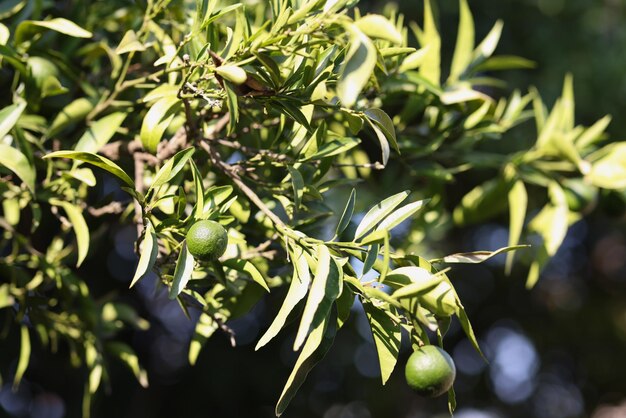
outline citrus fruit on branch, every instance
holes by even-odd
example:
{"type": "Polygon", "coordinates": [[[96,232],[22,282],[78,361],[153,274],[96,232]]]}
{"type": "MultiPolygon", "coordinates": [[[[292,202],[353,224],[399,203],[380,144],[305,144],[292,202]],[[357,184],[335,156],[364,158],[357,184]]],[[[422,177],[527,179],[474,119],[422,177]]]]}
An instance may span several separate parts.
{"type": "Polygon", "coordinates": [[[216,260],[225,252],[228,242],[228,237],[227,232],[223,226],[217,222],[210,220],[200,220],[193,224],[186,234],[187,247],[190,253],[197,259],[208,261],[216,260]]]}
{"type": "Polygon", "coordinates": [[[406,364],[405,371],[405,375],[407,383],[411,389],[420,395],[430,397],[440,396],[449,390],[453,385],[456,375],[456,369],[453,360],[445,350],[433,345],[426,345],[415,351],[409,358],[406,364]]]}

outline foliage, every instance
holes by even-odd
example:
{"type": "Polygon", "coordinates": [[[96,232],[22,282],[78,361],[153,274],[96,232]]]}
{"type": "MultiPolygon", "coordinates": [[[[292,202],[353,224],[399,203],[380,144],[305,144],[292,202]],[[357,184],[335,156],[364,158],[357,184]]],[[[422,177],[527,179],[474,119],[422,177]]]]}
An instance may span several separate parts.
{"type": "MultiPolygon", "coordinates": [[[[561,96],[549,110],[535,89],[503,97],[495,71],[532,65],[520,57],[494,55],[503,26],[499,20],[483,40],[476,44],[473,19],[466,0],[460,0],[460,21],[451,68],[442,68],[441,37],[430,0],[425,0],[423,25],[408,23],[391,8],[386,15],[362,14],[351,0],[278,0],[229,4],[215,0],[123,2],[69,2],[38,8],[24,0],[0,7],[0,85],[8,91],[0,112],[0,151],[2,207],[1,313],[20,329],[21,351],[13,381],[17,386],[27,370],[33,337],[54,351],[60,342],[69,348],[74,365],[88,369],[84,413],[88,415],[90,398],[106,381],[108,363],[115,358],[128,366],[143,386],[149,382],[137,356],[118,334],[125,328],[145,329],[149,325],[133,308],[113,298],[94,298],[90,279],[81,275],[80,265],[94,255],[94,230],[102,223],[136,223],[138,266],[129,284],[151,279],[153,272],[186,314],[201,312],[189,350],[189,362],[195,364],[203,344],[218,328],[229,332],[227,321],[243,314],[271,289],[288,284],[287,297],[256,349],[268,344],[296,314],[300,317],[293,348],[300,353],[277,404],[276,414],[281,415],[309,372],[331,347],[336,332],[347,322],[355,298],[366,312],[378,353],[383,385],[396,367],[403,329],[416,349],[436,338],[439,345],[455,315],[477,350],[481,350],[445,264],[480,262],[507,251],[507,271],[521,242],[534,241],[527,284],[532,287],[549,258],[556,253],[568,229],[590,206],[567,204],[582,185],[594,195],[598,188],[622,189],[626,186],[625,143],[606,141],[607,116],[589,127],[575,125],[572,77],[566,76],[561,96]],[[510,224],[509,248],[443,256],[436,254],[437,239],[456,227],[484,221],[507,213],[510,224]],[[217,221],[228,230],[229,247],[218,261],[194,260],[183,241],[191,225],[202,218],[217,221]],[[402,190],[372,205],[358,197],[368,188],[375,189],[382,172],[395,175],[402,190]],[[114,177],[122,193],[99,197],[93,187],[114,177]],[[333,217],[333,191],[351,191],[340,217],[333,217]],[[451,192],[461,175],[473,179],[473,189],[451,192]]],[[[454,410],[454,392],[449,391],[449,407],[454,410]]]]}

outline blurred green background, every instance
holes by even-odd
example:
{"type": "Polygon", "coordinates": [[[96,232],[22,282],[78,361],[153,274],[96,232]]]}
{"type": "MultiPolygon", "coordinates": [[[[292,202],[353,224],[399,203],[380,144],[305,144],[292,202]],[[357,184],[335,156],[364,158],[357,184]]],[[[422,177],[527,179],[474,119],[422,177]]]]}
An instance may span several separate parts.
{"type": "MultiPolygon", "coordinates": [[[[563,246],[533,290],[524,289],[525,270],[523,266],[510,277],[504,277],[501,259],[486,265],[455,268],[451,274],[465,304],[490,363],[486,364],[475,354],[455,323],[445,341],[458,366],[457,392],[458,418],[617,418],[626,417],[626,227],[623,195],[607,192],[594,212],[571,228],[563,246]]],[[[194,369],[186,366],[186,351],[193,324],[183,317],[177,305],[153,289],[154,280],[144,280],[135,292],[119,291],[153,321],[151,330],[127,335],[151,375],[150,389],[142,389],[122,366],[114,367],[108,394],[96,396],[93,417],[269,417],[296,357],[290,349],[294,331],[292,327],[260,352],[253,352],[254,342],[268,325],[286,290],[276,291],[248,315],[229,324],[237,332],[238,348],[232,349],[225,335],[217,334],[208,343],[194,369]]],[[[477,37],[484,36],[498,18],[506,23],[498,53],[520,55],[537,62],[537,69],[500,73],[511,89],[535,85],[550,104],[560,92],[565,73],[574,74],[578,122],[588,125],[608,113],[615,117],[608,130],[615,139],[626,139],[626,37],[626,2],[619,0],[472,0],[471,5],[477,25],[477,37]]],[[[365,418],[421,418],[447,416],[445,399],[424,400],[407,391],[401,367],[411,351],[405,346],[397,370],[384,388],[380,385],[375,352],[362,313],[354,311],[347,330],[340,332],[327,358],[313,370],[284,417],[365,418]]],[[[0,392],[0,416],[46,418],[79,417],[84,372],[70,368],[63,348],[56,356],[39,349],[18,392],[12,393],[6,381],[0,392]]],[[[91,258],[81,269],[81,274],[98,273],[109,286],[126,289],[125,277],[134,270],[133,228],[120,226],[107,231],[109,245],[98,259],[91,258]]],[[[507,241],[506,225],[495,222],[454,232],[448,244],[451,251],[497,248],[507,241]]],[[[440,1],[439,8],[444,47],[449,60],[456,36],[457,10],[456,1],[440,1]]],[[[422,1],[406,1],[396,4],[409,20],[421,21],[422,1]]],[[[5,343],[0,349],[1,362],[16,357],[18,346],[5,343]]],[[[381,11],[388,2],[362,1],[361,10],[381,11]]],[[[5,341],[20,341],[10,336],[5,341]]]]}

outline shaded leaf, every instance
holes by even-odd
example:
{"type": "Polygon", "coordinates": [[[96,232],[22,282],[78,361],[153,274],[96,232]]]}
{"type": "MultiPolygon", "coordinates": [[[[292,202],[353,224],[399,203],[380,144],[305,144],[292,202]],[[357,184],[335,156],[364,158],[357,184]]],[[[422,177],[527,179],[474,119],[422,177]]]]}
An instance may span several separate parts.
{"type": "Polygon", "coordinates": [[[158,253],[158,242],[157,237],[151,222],[147,220],[147,224],[145,229],[140,251],[140,259],[133,278],[129,287],[133,287],[135,283],[144,277],[150,272],[156,261],[158,253]]]}
{"type": "Polygon", "coordinates": [[[367,317],[376,347],[381,372],[382,384],[386,383],[394,369],[396,364],[401,345],[401,328],[400,323],[394,321],[384,312],[380,309],[387,309],[392,310],[395,308],[389,307],[376,308],[372,303],[362,303],[367,317]]]}
{"type": "Polygon", "coordinates": [[[350,222],[351,221],[355,205],[356,193],[355,189],[352,189],[349,197],[337,227],[335,235],[340,236],[342,232],[346,229],[350,222]]]}
{"type": "Polygon", "coordinates": [[[50,198],[48,202],[52,205],[62,207],[68,216],[76,237],[78,253],[77,268],[81,265],[88,253],[90,240],[89,228],[82,214],[82,209],[68,202],[50,198]]]}

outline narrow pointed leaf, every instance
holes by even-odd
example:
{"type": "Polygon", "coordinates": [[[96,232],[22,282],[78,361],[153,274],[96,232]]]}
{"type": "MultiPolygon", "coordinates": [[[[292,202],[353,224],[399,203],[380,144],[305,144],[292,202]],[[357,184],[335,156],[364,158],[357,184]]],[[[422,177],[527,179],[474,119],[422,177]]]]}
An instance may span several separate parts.
{"type": "Polygon", "coordinates": [[[164,164],[155,176],[150,188],[155,190],[164,184],[168,183],[172,179],[184,168],[184,166],[194,153],[195,149],[193,148],[188,148],[178,152],[164,164]]]}
{"type": "Polygon", "coordinates": [[[285,410],[306,378],[308,374],[317,363],[322,360],[332,345],[336,330],[329,317],[325,317],[321,323],[310,333],[282,392],[275,410],[276,415],[280,416],[285,410]]]}
{"type": "Polygon", "coordinates": [[[223,262],[224,266],[231,268],[240,272],[243,272],[250,276],[254,282],[261,286],[265,291],[269,292],[270,290],[262,274],[252,262],[248,260],[238,259],[230,259],[223,262]]]}
{"type": "Polygon", "coordinates": [[[133,287],[135,283],[144,277],[150,272],[156,261],[158,253],[158,240],[152,224],[148,220],[144,235],[143,241],[140,245],[141,249],[139,262],[134,276],[129,287],[133,287]]]}
{"type": "Polygon", "coordinates": [[[340,271],[336,262],[325,245],[321,245],[317,247],[317,270],[311,286],[294,344],[294,351],[298,350],[304,342],[311,329],[315,329],[328,314],[332,306],[332,304],[338,296],[340,291],[340,271]]]}
{"type": "Polygon", "coordinates": [[[17,367],[14,377],[13,384],[13,390],[16,391],[18,387],[29,364],[31,351],[31,346],[30,337],[28,329],[26,325],[21,325],[20,329],[21,333],[20,350],[17,367]]]}
{"type": "Polygon", "coordinates": [[[15,103],[0,110],[0,140],[4,138],[15,125],[26,107],[27,103],[24,101],[20,101],[19,103],[15,103]]]}
{"type": "Polygon", "coordinates": [[[404,206],[394,211],[381,222],[376,229],[379,230],[385,230],[389,231],[407,219],[421,209],[429,200],[429,199],[414,202],[404,206]]]}
{"type": "Polygon", "coordinates": [[[350,46],[340,72],[340,76],[337,86],[337,94],[341,101],[345,107],[351,107],[355,104],[360,93],[368,82],[373,71],[376,65],[377,57],[376,49],[371,40],[355,26],[349,26],[348,31],[350,35],[350,46]]]}
{"type": "Polygon", "coordinates": [[[356,193],[355,189],[352,189],[348,200],[341,217],[336,230],[336,236],[340,236],[342,232],[346,229],[350,222],[351,221],[355,205],[356,193]]]}
{"type": "MultiPolygon", "coordinates": [[[[381,372],[382,384],[386,383],[395,367],[400,349],[401,343],[401,324],[394,321],[380,309],[376,307],[371,303],[362,303],[367,317],[373,337],[377,352],[381,372]]],[[[387,307],[395,316],[395,309],[391,307],[387,307]]]]}
{"type": "Polygon", "coordinates": [[[279,311],[269,328],[260,339],[255,348],[257,350],[265,345],[275,337],[285,324],[288,317],[295,307],[306,295],[311,279],[308,265],[305,257],[300,247],[296,247],[293,255],[294,259],[294,273],[287,294],[279,311]]]}
{"type": "Polygon", "coordinates": [[[126,118],[127,114],[122,112],[115,112],[100,119],[92,124],[78,141],[75,147],[75,151],[80,152],[85,152],[96,153],[105,145],[106,145],[116,132],[126,118]]]}
{"type": "Polygon", "coordinates": [[[528,245],[515,245],[513,246],[507,246],[494,251],[479,251],[453,254],[439,259],[431,260],[432,263],[436,263],[440,262],[447,263],[463,263],[474,264],[481,263],[499,254],[531,247],[528,245]]]}
{"type": "Polygon", "coordinates": [[[50,198],[49,203],[55,206],[61,206],[67,215],[74,231],[76,237],[78,253],[77,268],[81,265],[88,253],[90,240],[89,229],[87,224],[82,214],[82,209],[68,202],[50,198]]]}
{"type": "Polygon", "coordinates": [[[409,193],[407,190],[387,198],[369,210],[359,224],[355,233],[355,240],[359,238],[372,229],[396,208],[401,203],[405,200],[409,193]]]}
{"type": "Polygon", "coordinates": [[[188,252],[186,241],[184,241],[177,260],[172,283],[169,293],[169,297],[172,301],[179,295],[186,286],[187,283],[191,277],[194,269],[194,257],[188,252]]]}
{"type": "Polygon", "coordinates": [[[25,155],[21,151],[6,144],[0,142],[0,164],[13,172],[21,179],[31,192],[34,192],[35,187],[36,173],[35,168],[30,163],[25,155]]]}
{"type": "MultiPolygon", "coordinates": [[[[528,199],[527,192],[522,180],[517,180],[509,192],[508,196],[509,204],[509,213],[510,217],[509,224],[509,240],[508,245],[511,247],[518,245],[521,235],[526,214],[528,199]]],[[[510,274],[515,252],[509,252],[507,255],[505,267],[506,274],[510,274]]]]}
{"type": "Polygon", "coordinates": [[[466,0],[460,0],[460,20],[456,44],[451,66],[450,81],[457,81],[461,75],[471,62],[475,39],[473,16],[466,0]]]}
{"type": "Polygon", "coordinates": [[[67,158],[88,163],[103,169],[114,175],[129,187],[134,190],[135,189],[135,185],[133,181],[120,167],[110,160],[105,157],[95,154],[86,152],[66,151],[58,151],[45,155],[43,159],[54,158],[67,158]]]}

